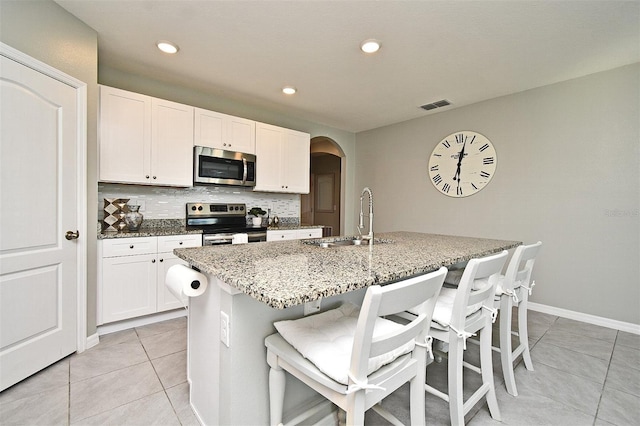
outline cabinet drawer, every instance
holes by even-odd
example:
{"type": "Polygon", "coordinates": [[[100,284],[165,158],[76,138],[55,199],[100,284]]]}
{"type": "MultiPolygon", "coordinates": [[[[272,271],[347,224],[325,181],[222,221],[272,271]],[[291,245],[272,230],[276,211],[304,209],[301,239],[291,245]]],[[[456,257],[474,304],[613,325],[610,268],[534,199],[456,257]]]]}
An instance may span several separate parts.
{"type": "Polygon", "coordinates": [[[297,235],[298,239],[320,238],[322,238],[322,228],[315,228],[311,229],[305,229],[297,231],[297,235]]]}
{"type": "Polygon", "coordinates": [[[190,234],[188,235],[182,235],[162,236],[158,237],[158,253],[167,252],[171,252],[175,248],[198,247],[202,245],[202,234],[190,234]]]}
{"type": "Polygon", "coordinates": [[[280,241],[293,240],[297,239],[297,230],[286,230],[284,231],[267,231],[267,241],[280,241]]]}
{"type": "Polygon", "coordinates": [[[103,257],[109,257],[124,256],[144,254],[153,254],[157,253],[157,237],[137,237],[135,238],[122,238],[102,240],[103,248],[103,257]]]}

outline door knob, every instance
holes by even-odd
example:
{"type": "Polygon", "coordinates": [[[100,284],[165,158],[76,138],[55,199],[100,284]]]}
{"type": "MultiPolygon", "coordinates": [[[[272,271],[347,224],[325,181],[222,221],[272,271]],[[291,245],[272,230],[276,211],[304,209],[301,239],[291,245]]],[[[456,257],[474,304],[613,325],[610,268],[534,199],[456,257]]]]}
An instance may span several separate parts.
{"type": "Polygon", "coordinates": [[[65,235],[65,237],[67,240],[71,240],[78,239],[79,237],[79,231],[76,230],[75,232],[73,231],[67,231],[65,235]]]}

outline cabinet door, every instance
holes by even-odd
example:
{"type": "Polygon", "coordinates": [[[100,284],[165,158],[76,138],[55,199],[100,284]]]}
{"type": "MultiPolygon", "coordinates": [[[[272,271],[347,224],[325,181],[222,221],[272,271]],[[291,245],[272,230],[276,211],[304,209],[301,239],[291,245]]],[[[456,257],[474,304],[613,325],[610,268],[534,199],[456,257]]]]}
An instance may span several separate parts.
{"type": "Polygon", "coordinates": [[[284,134],[284,140],[283,157],[284,155],[283,176],[284,192],[301,193],[309,194],[310,178],[310,135],[306,133],[290,130],[286,130],[284,134]]]}
{"type": "Polygon", "coordinates": [[[224,114],[219,113],[198,108],[195,108],[194,129],[194,145],[220,149],[226,149],[227,127],[224,114]]]}
{"type": "Polygon", "coordinates": [[[156,312],[157,294],[157,254],[104,258],[102,272],[102,321],[106,323],[149,314],[156,312]]]}
{"type": "Polygon", "coordinates": [[[158,267],[157,286],[157,311],[159,312],[186,307],[188,304],[188,299],[185,295],[184,300],[177,300],[173,294],[168,289],[165,284],[165,280],[168,269],[172,266],[180,264],[187,265],[187,263],[171,253],[160,253],[158,256],[159,263],[158,267]]]}
{"type": "Polygon", "coordinates": [[[255,121],[250,120],[203,109],[195,108],[195,122],[194,145],[239,152],[255,154],[255,121]]]}
{"type": "Polygon", "coordinates": [[[104,86],[100,86],[99,137],[99,180],[109,182],[148,183],[151,166],[151,97],[104,86]]]}
{"type": "Polygon", "coordinates": [[[256,182],[255,191],[284,192],[281,184],[282,158],[283,129],[278,127],[262,123],[256,123],[256,155],[257,159],[256,170],[256,182]]]}
{"type": "Polygon", "coordinates": [[[152,104],[152,125],[151,170],[150,183],[159,185],[180,186],[192,186],[192,168],[194,120],[194,107],[154,98],[152,104]]]}
{"type": "Polygon", "coordinates": [[[158,267],[157,288],[157,310],[158,312],[185,307],[188,302],[187,298],[183,301],[178,301],[167,288],[165,284],[166,273],[171,266],[178,264],[188,265],[172,253],[174,248],[198,247],[202,245],[202,234],[189,234],[187,235],[179,235],[163,236],[157,237],[158,241],[158,259],[159,263],[158,267]]]}
{"type": "Polygon", "coordinates": [[[228,147],[222,149],[228,149],[239,152],[255,154],[256,126],[255,121],[228,115],[227,140],[228,147]]]}

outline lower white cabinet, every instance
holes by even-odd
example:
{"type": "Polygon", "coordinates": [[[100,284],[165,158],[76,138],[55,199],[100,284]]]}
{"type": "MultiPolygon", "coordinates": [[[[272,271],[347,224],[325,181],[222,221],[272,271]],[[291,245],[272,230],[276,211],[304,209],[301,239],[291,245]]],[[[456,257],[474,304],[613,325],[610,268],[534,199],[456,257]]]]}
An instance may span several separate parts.
{"type": "Polygon", "coordinates": [[[314,238],[322,238],[322,228],[305,228],[307,229],[285,230],[267,230],[267,241],[277,241],[294,240],[314,238]]]}
{"type": "Polygon", "coordinates": [[[201,234],[169,236],[126,238],[99,240],[98,248],[100,260],[98,290],[98,325],[183,307],[183,303],[175,298],[165,287],[165,278],[168,268],[176,264],[187,264],[173,254],[173,248],[201,246],[201,234]]]}

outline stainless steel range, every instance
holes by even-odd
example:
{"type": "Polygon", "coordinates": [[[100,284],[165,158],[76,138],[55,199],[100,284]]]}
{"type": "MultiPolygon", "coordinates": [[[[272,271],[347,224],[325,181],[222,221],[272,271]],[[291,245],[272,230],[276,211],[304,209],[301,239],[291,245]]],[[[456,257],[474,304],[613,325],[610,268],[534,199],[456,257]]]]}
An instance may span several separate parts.
{"type": "Polygon", "coordinates": [[[186,203],[186,223],[187,229],[201,229],[203,232],[203,246],[227,244],[233,244],[235,234],[247,234],[249,243],[253,242],[266,241],[266,227],[258,227],[248,226],[246,220],[247,212],[245,204],[194,203],[186,203]]]}

